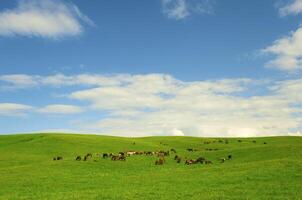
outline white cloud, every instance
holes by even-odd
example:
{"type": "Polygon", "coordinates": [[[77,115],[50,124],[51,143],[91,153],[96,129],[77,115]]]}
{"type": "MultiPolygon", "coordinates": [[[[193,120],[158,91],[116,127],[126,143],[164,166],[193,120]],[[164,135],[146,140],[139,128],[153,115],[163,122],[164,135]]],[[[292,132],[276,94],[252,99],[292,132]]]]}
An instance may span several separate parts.
{"type": "Polygon", "coordinates": [[[32,109],[32,107],[27,105],[22,104],[10,103],[0,103],[0,117],[1,115],[10,116],[18,116],[23,115],[28,111],[32,109]]]}
{"type": "MultiPolygon", "coordinates": [[[[275,57],[268,62],[265,67],[273,68],[284,71],[292,72],[294,71],[301,70],[302,66],[302,27],[299,27],[296,31],[292,31],[289,35],[276,40],[269,46],[263,49],[262,52],[266,53],[273,56],[275,57]]],[[[281,16],[294,15],[298,14],[302,12],[302,0],[291,0],[288,4],[284,6],[279,8],[279,12],[281,16]]]]}
{"type": "Polygon", "coordinates": [[[296,31],[291,33],[290,35],[277,40],[271,45],[262,50],[265,53],[271,54],[272,55],[276,57],[265,65],[268,67],[275,68],[280,70],[289,71],[293,71],[300,70],[302,67],[302,27],[301,27],[296,30],[296,31]]]}
{"type": "Polygon", "coordinates": [[[175,130],[186,135],[205,136],[253,136],[281,134],[287,133],[289,129],[300,127],[301,119],[295,115],[302,112],[300,108],[291,105],[295,102],[297,103],[299,99],[294,100],[282,92],[280,85],[284,86],[290,83],[274,83],[275,89],[267,88],[269,93],[264,96],[255,96],[244,97],[244,94],[249,93],[249,88],[258,87],[265,87],[265,81],[257,81],[249,79],[227,79],[212,81],[182,82],[170,76],[157,74],[151,76],[132,76],[132,80],[128,84],[106,87],[97,87],[73,92],[69,97],[79,100],[84,100],[90,102],[92,109],[103,110],[112,114],[106,118],[84,127],[95,127],[95,130],[100,130],[117,135],[133,135],[137,136],[148,135],[164,135],[175,134],[175,130]]]}
{"type": "Polygon", "coordinates": [[[71,105],[56,104],[54,105],[48,105],[42,108],[38,109],[38,112],[42,113],[53,114],[75,114],[83,112],[83,110],[82,108],[77,106],[71,105]]]}
{"type": "Polygon", "coordinates": [[[45,77],[41,77],[36,80],[41,84],[56,86],[62,86],[83,85],[88,85],[86,86],[93,85],[105,86],[112,85],[118,85],[128,81],[128,79],[127,75],[119,75],[115,76],[115,79],[112,79],[112,76],[101,75],[91,74],[83,74],[71,76],[66,76],[63,74],[56,74],[54,75],[45,77]]]}
{"type": "Polygon", "coordinates": [[[6,88],[15,89],[26,88],[36,86],[37,83],[35,79],[37,78],[29,75],[19,74],[14,74],[12,75],[4,75],[0,76],[0,81],[8,83],[9,85],[5,87],[2,85],[0,86],[0,90],[2,87],[2,89],[6,88]]]}
{"type": "Polygon", "coordinates": [[[160,0],[162,1],[162,5],[163,13],[169,18],[178,20],[186,18],[192,14],[209,14],[213,13],[213,9],[212,4],[213,0],[160,0]]]}
{"type": "Polygon", "coordinates": [[[279,9],[279,12],[281,16],[294,15],[296,15],[302,12],[302,0],[291,0],[290,3],[284,6],[279,9]]]}
{"type": "Polygon", "coordinates": [[[34,113],[35,112],[45,114],[75,114],[79,113],[84,112],[84,109],[78,106],[73,105],[59,104],[46,105],[45,107],[39,108],[32,106],[23,104],[11,103],[0,103],[0,117],[1,115],[8,116],[22,116],[26,114],[34,113]]]}
{"type": "Polygon", "coordinates": [[[12,74],[8,75],[0,75],[0,83],[2,82],[0,89],[22,89],[31,87],[35,87],[50,86],[55,87],[78,86],[114,86],[128,83],[132,81],[130,76],[125,74],[113,75],[109,76],[109,75],[85,74],[76,75],[72,76],[67,76],[63,74],[58,74],[47,76],[32,75],[18,74],[12,74]]]}
{"type": "Polygon", "coordinates": [[[77,36],[83,32],[83,27],[82,23],[93,25],[93,23],[88,17],[81,13],[79,9],[74,5],[70,3],[65,3],[61,0],[19,0],[16,8],[9,10],[5,10],[0,13],[0,36],[12,36],[16,35],[29,36],[35,36],[47,38],[61,38],[67,36],[77,36]]]}
{"type": "MultiPolygon", "coordinates": [[[[82,74],[70,76],[61,74],[52,76],[32,76],[30,80],[33,80],[50,92],[58,86],[63,87],[74,86],[67,90],[73,89],[69,94],[65,94],[63,98],[88,104],[88,110],[82,114],[80,119],[74,118],[73,128],[92,133],[98,132],[108,134],[126,136],[169,135],[214,136],[220,137],[225,136],[238,136],[242,137],[253,136],[282,135],[302,132],[302,124],[302,79],[278,81],[257,80],[241,78],[235,79],[204,80],[191,82],[179,80],[170,75],[164,74],[131,75],[127,74],[106,75],[90,74],[82,74]],[[100,119],[88,118],[89,114],[100,115],[100,119]]],[[[82,108],[75,106],[60,106],[54,104],[36,110],[45,114],[53,113],[70,114],[82,112],[82,108]]]]}

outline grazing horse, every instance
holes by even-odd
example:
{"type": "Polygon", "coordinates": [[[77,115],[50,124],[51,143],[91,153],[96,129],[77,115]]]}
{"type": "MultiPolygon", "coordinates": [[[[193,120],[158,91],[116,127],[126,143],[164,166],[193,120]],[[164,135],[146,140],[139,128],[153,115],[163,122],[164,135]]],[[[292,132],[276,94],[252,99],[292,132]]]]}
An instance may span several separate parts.
{"type": "Polygon", "coordinates": [[[135,155],[136,152],[134,151],[130,151],[126,152],[127,156],[135,155]]]}
{"type": "Polygon", "coordinates": [[[204,149],[207,151],[217,151],[219,149],[215,148],[216,149],[209,148],[204,149]]]}
{"type": "Polygon", "coordinates": [[[162,151],[157,152],[158,157],[170,156],[168,155],[170,155],[169,151],[164,151],[160,150],[162,151]]]}
{"type": "Polygon", "coordinates": [[[87,161],[87,160],[92,158],[92,154],[91,153],[87,153],[84,157],[83,161],[87,161]]]}
{"type": "Polygon", "coordinates": [[[192,152],[193,152],[193,149],[191,148],[187,148],[187,151],[192,152]]]}
{"type": "Polygon", "coordinates": [[[116,161],[120,160],[121,161],[125,161],[126,159],[126,157],[122,155],[118,155],[120,156],[112,156],[111,159],[112,161],[116,161]]]}
{"type": "Polygon", "coordinates": [[[149,151],[148,151],[144,153],[146,154],[144,155],[153,155],[153,152],[149,151]]]}
{"type": "Polygon", "coordinates": [[[59,156],[53,158],[54,162],[56,160],[63,160],[63,157],[59,156]]]}
{"type": "Polygon", "coordinates": [[[265,141],[263,144],[267,144],[265,141]]]}
{"type": "Polygon", "coordinates": [[[112,156],[111,159],[113,161],[115,161],[119,159],[119,156],[112,156]]]}
{"type": "Polygon", "coordinates": [[[176,153],[176,150],[174,149],[169,150],[174,153],[176,153]]]}
{"type": "Polygon", "coordinates": [[[81,156],[77,156],[76,159],[76,161],[81,161],[81,156]]]}
{"type": "Polygon", "coordinates": [[[108,158],[108,154],[107,153],[103,153],[103,158],[108,158]]]}
{"type": "Polygon", "coordinates": [[[198,162],[202,164],[207,160],[203,157],[200,157],[195,160],[197,164],[197,162],[198,162]]]}
{"type": "Polygon", "coordinates": [[[196,164],[197,162],[196,161],[191,159],[192,160],[186,160],[185,163],[187,165],[196,164]]]}
{"type": "Polygon", "coordinates": [[[155,161],[155,165],[162,165],[166,162],[165,161],[164,157],[160,157],[159,159],[155,161]]]}
{"type": "Polygon", "coordinates": [[[118,160],[122,161],[126,161],[126,159],[125,155],[120,155],[118,158],[118,160]]]}

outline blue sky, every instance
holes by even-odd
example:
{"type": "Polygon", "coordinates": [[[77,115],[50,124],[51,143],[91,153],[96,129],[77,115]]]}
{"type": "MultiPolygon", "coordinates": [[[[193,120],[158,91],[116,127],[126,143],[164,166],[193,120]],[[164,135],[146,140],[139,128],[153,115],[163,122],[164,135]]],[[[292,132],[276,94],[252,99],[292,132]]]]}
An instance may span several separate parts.
{"type": "Polygon", "coordinates": [[[115,0],[105,1],[93,0],[89,1],[73,0],[1,0],[0,8],[0,133],[6,134],[11,133],[46,131],[96,133],[129,136],[160,135],[229,136],[250,136],[300,134],[301,128],[301,105],[302,96],[297,95],[302,88],[301,70],[302,44],[302,31],[301,24],[302,0],[259,0],[251,1],[233,0],[229,1],[211,0],[143,0],[121,1],[115,0]]]}

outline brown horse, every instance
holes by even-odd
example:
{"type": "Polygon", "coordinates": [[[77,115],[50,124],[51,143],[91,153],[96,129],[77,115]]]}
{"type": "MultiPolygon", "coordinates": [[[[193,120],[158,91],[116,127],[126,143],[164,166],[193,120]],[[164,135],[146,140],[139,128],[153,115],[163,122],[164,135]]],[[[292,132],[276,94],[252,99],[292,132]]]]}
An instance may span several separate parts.
{"type": "Polygon", "coordinates": [[[165,162],[165,158],[164,157],[160,157],[159,159],[155,161],[155,165],[163,165],[165,162]]]}

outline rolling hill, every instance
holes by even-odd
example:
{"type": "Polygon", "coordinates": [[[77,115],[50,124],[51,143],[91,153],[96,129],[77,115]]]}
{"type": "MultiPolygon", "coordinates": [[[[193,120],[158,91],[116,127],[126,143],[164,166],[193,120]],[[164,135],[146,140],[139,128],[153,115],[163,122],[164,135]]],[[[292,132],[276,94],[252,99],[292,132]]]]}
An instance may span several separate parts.
{"type": "Polygon", "coordinates": [[[302,199],[302,137],[235,138],[227,138],[163,137],[129,138],[89,135],[63,134],[22,134],[20,135],[6,135],[0,136],[0,199],[130,199],[212,199],[302,199]],[[126,161],[113,161],[101,158],[103,153],[117,153],[123,151],[147,151],[170,150],[172,147],[177,153],[170,152],[170,156],[166,156],[166,164],[159,166],[154,164],[158,156],[134,155],[126,158],[126,161]],[[214,163],[209,165],[202,164],[184,165],[185,159],[195,159],[201,156],[205,157],[214,163]],[[92,152],[93,158],[87,161],[75,161],[77,155],[83,156],[92,152]],[[176,154],[182,158],[182,162],[178,165],[173,158],[176,154]],[[219,160],[229,155],[233,158],[223,163],[219,160]],[[54,161],[54,156],[62,156],[64,160],[54,161]],[[193,148],[193,152],[188,151],[187,148],[193,148]]]}

